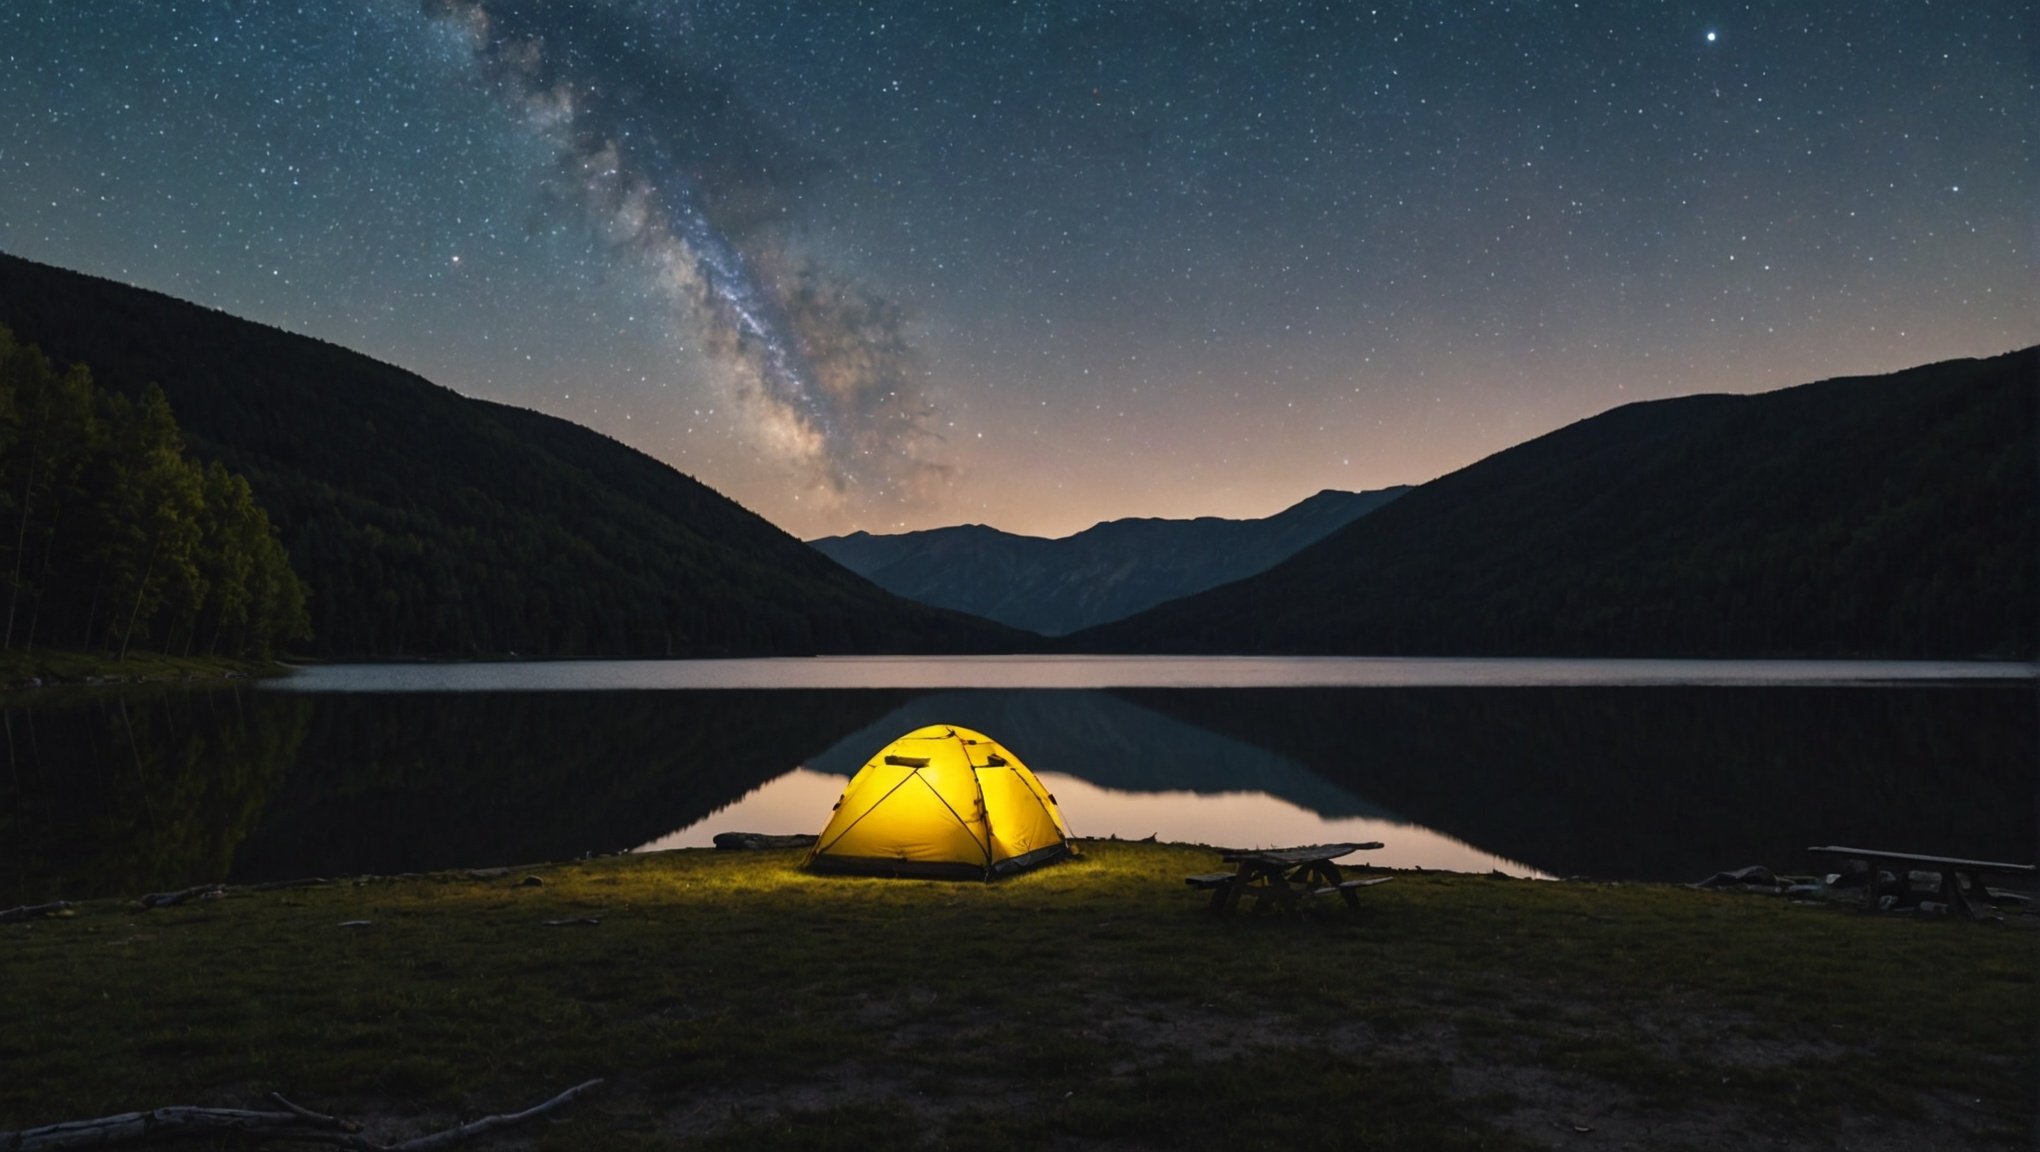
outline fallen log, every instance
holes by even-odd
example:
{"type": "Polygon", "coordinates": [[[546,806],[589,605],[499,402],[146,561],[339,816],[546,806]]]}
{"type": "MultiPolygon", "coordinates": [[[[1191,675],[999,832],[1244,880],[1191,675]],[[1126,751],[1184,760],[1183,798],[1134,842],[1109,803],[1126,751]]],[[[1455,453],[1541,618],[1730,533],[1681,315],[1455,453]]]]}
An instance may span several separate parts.
{"type": "Polygon", "coordinates": [[[311,1111],[274,1092],[270,1096],[284,1111],[175,1106],[0,1133],[0,1152],[38,1152],[130,1146],[218,1134],[260,1137],[268,1141],[320,1144],[358,1152],[435,1152],[496,1129],[528,1121],[564,1106],[605,1082],[599,1078],[579,1084],[534,1107],[519,1112],[487,1116],[456,1127],[392,1143],[379,1142],[364,1134],[361,1123],[311,1111]]]}
{"type": "Polygon", "coordinates": [[[0,911],[0,923],[31,919],[66,910],[73,906],[71,901],[60,900],[36,905],[26,905],[0,911]]]}
{"type": "Polygon", "coordinates": [[[327,886],[333,882],[323,877],[306,877],[291,880],[273,881],[231,886],[230,891],[237,892],[256,893],[274,891],[327,886]]]}
{"type": "Polygon", "coordinates": [[[817,836],[800,834],[780,835],[732,831],[714,834],[713,843],[718,850],[778,850],[811,847],[817,842],[817,836]]]}
{"type": "Polygon", "coordinates": [[[214,898],[225,894],[225,885],[220,883],[198,885],[176,891],[145,894],[137,902],[139,907],[145,910],[160,907],[174,906],[195,898],[214,898]]]}
{"type": "Polygon", "coordinates": [[[230,1134],[331,1142],[328,1138],[352,1135],[336,1121],[324,1125],[293,1112],[270,1112],[241,1109],[175,1106],[49,1125],[0,1134],[0,1149],[15,1152],[113,1147],[200,1136],[230,1134]]]}

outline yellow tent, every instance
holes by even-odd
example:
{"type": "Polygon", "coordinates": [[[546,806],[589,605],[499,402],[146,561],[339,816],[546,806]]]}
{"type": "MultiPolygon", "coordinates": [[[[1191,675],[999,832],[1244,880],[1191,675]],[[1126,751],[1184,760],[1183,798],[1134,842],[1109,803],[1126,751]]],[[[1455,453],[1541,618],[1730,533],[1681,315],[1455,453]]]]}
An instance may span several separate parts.
{"type": "Polygon", "coordinates": [[[807,861],[816,870],[892,874],[991,878],[1071,853],[1069,834],[1053,797],[1028,768],[996,742],[973,730],[936,724],[910,732],[879,751],[850,781],[807,861]]]}

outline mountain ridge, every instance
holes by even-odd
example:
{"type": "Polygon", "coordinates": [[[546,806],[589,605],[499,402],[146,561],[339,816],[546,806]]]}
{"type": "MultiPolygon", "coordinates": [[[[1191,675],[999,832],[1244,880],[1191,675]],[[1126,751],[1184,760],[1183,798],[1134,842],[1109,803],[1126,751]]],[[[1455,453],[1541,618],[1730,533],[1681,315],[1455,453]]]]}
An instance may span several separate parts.
{"type": "Polygon", "coordinates": [[[1104,521],[1062,538],[1027,536],[974,524],[883,535],[861,532],[812,540],[810,545],[895,594],[1051,636],[1075,631],[1260,571],[1315,540],[1395,500],[1408,488],[1402,486],[1357,493],[1325,489],[1269,517],[1256,519],[1131,517],[1104,521]]]}
{"type": "Polygon", "coordinates": [[[1626,404],[1505,450],[1416,489],[1392,505],[1312,544],[1266,572],[1074,635],[1065,642],[1079,650],[1196,653],[1430,655],[2031,657],[2036,651],[2034,544],[2040,501],[2033,444],[2040,347],[1985,358],[1944,361],[1876,376],[1840,377],[1753,395],[1713,394],[1626,404]]]}

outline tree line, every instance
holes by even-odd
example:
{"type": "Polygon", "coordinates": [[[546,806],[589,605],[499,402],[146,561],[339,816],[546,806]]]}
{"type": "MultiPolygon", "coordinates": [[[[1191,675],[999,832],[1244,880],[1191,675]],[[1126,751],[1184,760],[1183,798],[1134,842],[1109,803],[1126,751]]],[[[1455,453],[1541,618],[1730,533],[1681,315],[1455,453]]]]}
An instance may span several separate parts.
{"type": "Polygon", "coordinates": [[[247,481],[216,462],[202,463],[186,455],[181,431],[161,390],[150,384],[135,400],[101,389],[82,363],[61,371],[39,350],[0,325],[0,650],[68,649],[124,658],[130,650],[266,658],[286,641],[309,639],[308,593],[247,481]]]}

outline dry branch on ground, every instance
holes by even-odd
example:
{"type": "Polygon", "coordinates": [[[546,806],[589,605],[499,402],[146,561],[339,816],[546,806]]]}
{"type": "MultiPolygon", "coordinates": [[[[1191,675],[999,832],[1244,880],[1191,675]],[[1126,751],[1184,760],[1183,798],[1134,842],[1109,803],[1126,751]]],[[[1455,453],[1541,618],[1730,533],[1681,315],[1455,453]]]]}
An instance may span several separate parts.
{"type": "Polygon", "coordinates": [[[361,1123],[311,1111],[274,1092],[270,1097],[283,1111],[177,1106],[140,1111],[0,1133],[0,1152],[49,1152],[139,1145],[210,1134],[258,1136],[271,1140],[318,1144],[361,1152],[428,1152],[449,1147],[484,1133],[533,1119],[564,1106],[604,1082],[599,1078],[583,1082],[534,1107],[515,1113],[490,1115],[456,1127],[392,1143],[380,1142],[364,1134],[361,1123]]]}

